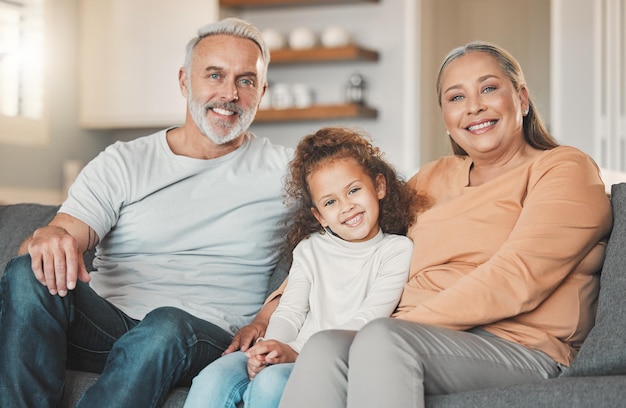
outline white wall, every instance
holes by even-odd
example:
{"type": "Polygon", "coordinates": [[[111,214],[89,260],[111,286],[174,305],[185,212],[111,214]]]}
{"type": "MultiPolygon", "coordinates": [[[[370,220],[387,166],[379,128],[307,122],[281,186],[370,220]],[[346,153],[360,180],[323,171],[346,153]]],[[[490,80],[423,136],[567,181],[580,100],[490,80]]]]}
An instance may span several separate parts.
{"type": "Polygon", "coordinates": [[[593,29],[594,13],[593,0],[552,0],[551,21],[552,32],[551,77],[552,107],[551,128],[554,135],[561,143],[575,146],[597,158],[597,154],[594,144],[594,125],[593,116],[595,99],[594,90],[594,34],[593,29]]]}
{"type": "Polygon", "coordinates": [[[602,168],[617,171],[626,172],[626,32],[624,28],[626,21],[626,0],[552,0],[552,57],[553,128],[555,136],[563,143],[576,146],[591,155],[602,168]]]}

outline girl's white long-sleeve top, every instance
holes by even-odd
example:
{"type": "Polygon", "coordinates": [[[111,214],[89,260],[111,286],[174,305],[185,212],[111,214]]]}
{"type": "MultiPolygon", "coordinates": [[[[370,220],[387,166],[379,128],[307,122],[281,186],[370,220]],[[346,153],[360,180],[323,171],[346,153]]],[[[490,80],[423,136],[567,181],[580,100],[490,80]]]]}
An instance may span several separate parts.
{"type": "Polygon", "coordinates": [[[328,329],[338,329],[357,330],[373,319],[390,315],[398,303],[403,287],[407,280],[410,261],[413,245],[411,240],[404,236],[386,234],[380,231],[375,237],[365,242],[348,242],[329,233],[313,235],[299,243],[295,249],[287,285],[276,310],[271,317],[265,339],[274,339],[289,344],[298,354],[309,337],[318,331],[328,329]]]}

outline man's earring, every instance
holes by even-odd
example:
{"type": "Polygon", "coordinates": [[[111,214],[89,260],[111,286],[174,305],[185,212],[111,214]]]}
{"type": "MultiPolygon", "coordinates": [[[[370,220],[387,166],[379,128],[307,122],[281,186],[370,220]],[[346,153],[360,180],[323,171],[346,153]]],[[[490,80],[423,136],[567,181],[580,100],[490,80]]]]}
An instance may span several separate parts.
{"type": "Polygon", "coordinates": [[[446,130],[447,135],[450,136],[451,136],[451,132],[450,134],[449,130],[446,130]]]}

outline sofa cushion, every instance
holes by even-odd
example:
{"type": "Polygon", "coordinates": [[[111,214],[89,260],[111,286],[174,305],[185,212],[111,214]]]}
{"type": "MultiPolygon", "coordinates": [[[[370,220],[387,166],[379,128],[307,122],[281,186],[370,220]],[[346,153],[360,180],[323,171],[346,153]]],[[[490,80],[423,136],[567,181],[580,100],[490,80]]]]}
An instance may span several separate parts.
{"type": "Polygon", "coordinates": [[[594,327],[583,344],[579,353],[574,360],[570,369],[565,372],[562,376],[582,376],[621,375],[626,374],[626,348],[624,344],[624,337],[626,333],[626,206],[626,183],[621,183],[612,186],[611,198],[614,221],[613,228],[607,249],[600,280],[600,290],[596,322],[594,327]]]}
{"type": "MultiPolygon", "coordinates": [[[[82,394],[92,385],[97,381],[98,375],[91,373],[70,370],[66,370],[65,387],[61,404],[61,408],[71,408],[75,407],[82,394]]],[[[184,387],[175,387],[170,391],[166,400],[162,408],[182,408],[188,393],[188,388],[184,387]]]]}
{"type": "Polygon", "coordinates": [[[431,395],[426,397],[426,408],[552,408],[556,407],[579,408],[611,408],[624,406],[624,389],[626,389],[626,376],[606,376],[600,377],[555,378],[531,383],[494,388],[443,395],[431,395]]]}

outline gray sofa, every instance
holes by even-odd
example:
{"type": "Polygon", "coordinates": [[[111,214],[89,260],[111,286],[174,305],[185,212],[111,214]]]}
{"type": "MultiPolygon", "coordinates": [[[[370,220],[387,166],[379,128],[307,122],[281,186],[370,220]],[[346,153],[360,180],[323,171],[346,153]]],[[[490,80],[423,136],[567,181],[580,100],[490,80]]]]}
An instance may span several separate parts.
{"type": "MultiPolygon", "coordinates": [[[[601,289],[596,324],[570,369],[558,378],[524,385],[488,389],[449,395],[431,396],[427,398],[427,408],[518,407],[539,408],[544,407],[597,408],[626,406],[626,183],[612,186],[612,205],[615,220],[601,277],[601,289]]],[[[56,212],[56,207],[31,204],[0,206],[0,265],[4,265],[16,252],[21,241],[37,227],[46,224],[56,212]]],[[[67,370],[66,385],[62,407],[73,407],[84,389],[97,380],[97,374],[67,370]]],[[[171,391],[165,407],[182,407],[187,392],[185,388],[179,387],[171,391]]],[[[282,271],[274,278],[271,287],[283,278],[282,271]]],[[[87,262],[92,262],[88,253],[87,262]]]]}

